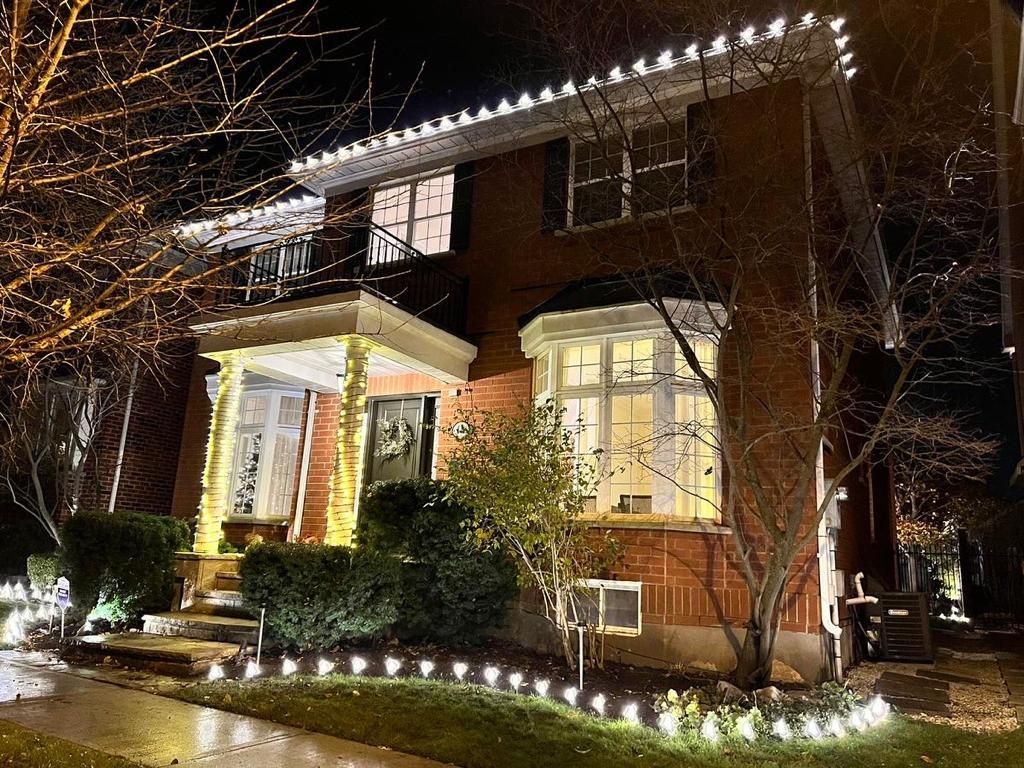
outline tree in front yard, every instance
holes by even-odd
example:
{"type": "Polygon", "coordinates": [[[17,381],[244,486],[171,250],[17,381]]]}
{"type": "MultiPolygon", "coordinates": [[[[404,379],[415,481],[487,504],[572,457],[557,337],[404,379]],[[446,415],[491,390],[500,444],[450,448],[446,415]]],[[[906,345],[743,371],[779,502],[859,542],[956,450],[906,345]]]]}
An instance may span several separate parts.
{"type": "Polygon", "coordinates": [[[541,604],[544,617],[557,633],[566,662],[575,668],[575,617],[584,613],[580,581],[596,573],[615,556],[615,541],[592,532],[583,518],[599,478],[596,453],[578,453],[578,428],[564,426],[564,410],[551,401],[535,406],[523,406],[514,412],[479,411],[462,414],[469,426],[446,458],[448,495],[473,511],[476,538],[481,547],[503,549],[515,556],[522,585],[535,593],[541,604]]]}
{"type": "MultiPolygon", "coordinates": [[[[84,427],[79,419],[58,435],[50,434],[54,382],[68,382],[74,390],[92,390],[120,380],[121,402],[128,390],[128,372],[159,376],[164,367],[182,362],[178,342],[188,335],[188,321],[203,305],[232,303],[239,294],[238,277],[247,275],[250,253],[205,248],[222,230],[212,225],[198,232],[179,227],[184,221],[211,221],[245,206],[266,205],[298,195],[302,188],[282,172],[291,151],[300,152],[324,130],[344,127],[352,107],[319,102],[306,72],[335,45],[331,34],[318,28],[315,0],[287,0],[263,5],[219,3],[215,9],[185,0],[11,0],[0,5],[0,295],[0,450],[12,477],[14,498],[55,535],[45,510],[60,496],[75,495],[75,479],[59,494],[41,490],[38,468],[84,427]]],[[[261,235],[255,216],[248,226],[250,235],[261,235]]]]}

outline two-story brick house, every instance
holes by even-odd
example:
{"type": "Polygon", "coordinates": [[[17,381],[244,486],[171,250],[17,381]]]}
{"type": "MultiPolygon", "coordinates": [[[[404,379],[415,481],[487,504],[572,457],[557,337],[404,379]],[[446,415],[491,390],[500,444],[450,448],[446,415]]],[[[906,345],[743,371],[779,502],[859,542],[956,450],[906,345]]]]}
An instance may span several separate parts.
{"type": "MultiPolygon", "coordinates": [[[[648,248],[673,238],[673,227],[656,207],[632,211],[612,177],[638,185],[654,171],[680,191],[671,222],[714,210],[716,197],[731,192],[713,181],[715,167],[754,167],[766,140],[778,149],[778,193],[758,216],[791,216],[817,166],[831,166],[841,200],[852,226],[863,227],[861,188],[840,136],[854,124],[841,42],[827,20],[807,19],[635,67],[580,86],[571,83],[476,113],[463,112],[293,163],[291,174],[311,191],[306,197],[183,230],[210,249],[256,249],[230,301],[194,322],[198,342],[182,425],[174,496],[161,502],[173,515],[197,520],[195,555],[215,560],[221,538],[240,544],[250,532],[270,538],[350,544],[361,486],[378,479],[443,473],[443,456],[460,408],[500,409],[550,396],[566,407],[568,423],[581,424],[580,451],[601,448],[610,465],[589,511],[596,526],[612,530],[625,549],[610,578],[594,584],[606,609],[609,654],[638,663],[704,663],[728,670],[736,659],[722,626],[741,627],[749,611],[749,593],[734,568],[729,530],[721,524],[722,468],[713,438],[663,443],[652,467],[637,461],[630,447],[656,434],[659,424],[697,423],[708,437],[716,432],[712,411],[700,383],[676,374],[681,366],[663,322],[623,273],[595,254],[633,247],[640,219],[648,248]],[[634,123],[623,128],[646,160],[595,147],[574,124],[588,89],[621,106],[641,93],[648,107],[629,110],[634,123]],[[771,52],[778,45],[796,45],[800,65],[769,83],[753,67],[738,72],[730,52],[771,52]],[[398,418],[413,426],[415,441],[404,459],[385,463],[374,453],[382,423],[398,418]],[[694,141],[709,112],[720,128],[713,146],[694,141]],[[719,55],[732,61],[727,72],[714,69],[719,55]]],[[[891,569],[891,528],[885,483],[851,480],[846,497],[798,562],[783,603],[779,657],[811,679],[824,677],[850,648],[842,601],[845,573],[866,570],[885,580],[891,569]]],[[[807,418],[813,410],[812,349],[791,347],[764,328],[754,363],[761,383],[794,414],[807,418]]],[[[696,348],[712,368],[715,354],[714,323],[693,316],[702,306],[683,285],[666,298],[686,319],[696,348]]],[[[799,275],[766,270],[756,284],[763,297],[799,296],[799,275]]],[[[886,280],[881,252],[864,270],[869,291],[886,280]]],[[[527,618],[513,623],[523,639],[538,640],[527,618]]]]}

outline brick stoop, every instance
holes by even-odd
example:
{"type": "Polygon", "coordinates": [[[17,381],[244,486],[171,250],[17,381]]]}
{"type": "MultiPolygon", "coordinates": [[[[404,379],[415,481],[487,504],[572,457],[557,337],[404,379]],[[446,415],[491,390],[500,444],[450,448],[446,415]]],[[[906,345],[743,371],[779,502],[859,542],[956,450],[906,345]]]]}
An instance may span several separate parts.
{"type": "Polygon", "coordinates": [[[237,646],[244,643],[255,644],[257,640],[259,622],[253,619],[219,615],[189,611],[171,611],[162,613],[145,615],[143,630],[147,634],[179,637],[228,643],[233,643],[237,646]]]}
{"type": "Polygon", "coordinates": [[[93,661],[99,658],[111,658],[126,666],[139,667],[162,674],[175,675],[194,675],[204,673],[214,664],[227,662],[239,654],[239,648],[237,644],[135,632],[94,635],[74,638],[71,656],[93,661]]]}

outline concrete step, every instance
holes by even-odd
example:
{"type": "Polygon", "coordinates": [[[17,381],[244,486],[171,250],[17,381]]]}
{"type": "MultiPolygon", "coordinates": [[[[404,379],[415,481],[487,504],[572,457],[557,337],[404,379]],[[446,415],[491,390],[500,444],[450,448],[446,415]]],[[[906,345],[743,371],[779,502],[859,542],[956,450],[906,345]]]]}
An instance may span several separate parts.
{"type": "Polygon", "coordinates": [[[189,612],[244,618],[253,618],[252,614],[246,609],[241,593],[233,590],[200,590],[195,593],[193,604],[188,608],[189,612]]]}
{"type": "Polygon", "coordinates": [[[241,581],[241,577],[237,572],[227,571],[217,571],[215,575],[215,589],[218,591],[240,591],[241,581]]]}
{"type": "Polygon", "coordinates": [[[156,614],[145,615],[143,629],[145,633],[239,644],[246,643],[256,643],[258,633],[258,621],[252,619],[213,615],[189,611],[173,611],[156,614]]]}
{"type": "Polygon", "coordinates": [[[98,661],[108,656],[126,666],[143,668],[163,674],[188,675],[205,673],[214,664],[225,663],[239,654],[239,646],[235,643],[226,643],[154,634],[133,632],[129,633],[113,633],[78,637],[73,640],[72,654],[90,661],[98,661]]]}

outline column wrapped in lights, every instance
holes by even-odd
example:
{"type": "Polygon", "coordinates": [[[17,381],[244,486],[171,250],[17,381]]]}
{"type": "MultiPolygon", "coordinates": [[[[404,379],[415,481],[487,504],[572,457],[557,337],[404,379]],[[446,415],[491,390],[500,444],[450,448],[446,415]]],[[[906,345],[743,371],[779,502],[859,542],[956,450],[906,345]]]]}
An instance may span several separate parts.
{"type": "Polygon", "coordinates": [[[244,361],[240,352],[228,352],[220,358],[221,365],[217,380],[217,388],[213,403],[203,476],[203,487],[195,536],[194,551],[200,554],[218,554],[222,524],[230,505],[231,476],[236,448],[244,361]]]}
{"type": "Polygon", "coordinates": [[[339,390],[340,400],[333,467],[330,475],[326,517],[325,544],[350,546],[354,529],[360,465],[362,460],[365,428],[366,398],[371,343],[357,335],[341,338],[345,351],[345,371],[339,378],[339,390]]]}

